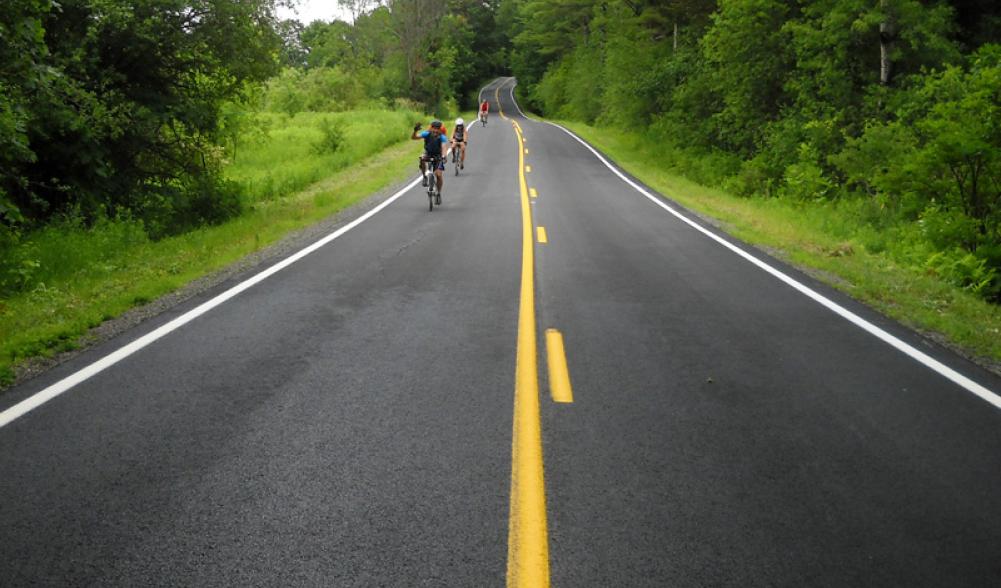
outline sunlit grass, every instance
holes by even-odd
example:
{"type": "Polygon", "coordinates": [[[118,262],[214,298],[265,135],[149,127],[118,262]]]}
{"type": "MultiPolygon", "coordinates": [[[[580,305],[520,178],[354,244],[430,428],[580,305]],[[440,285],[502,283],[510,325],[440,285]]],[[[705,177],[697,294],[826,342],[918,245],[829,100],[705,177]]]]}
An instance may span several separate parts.
{"type": "Polygon", "coordinates": [[[414,122],[423,118],[416,113],[404,111],[368,110],[336,113],[298,113],[293,118],[283,114],[263,113],[257,115],[266,135],[249,138],[237,151],[235,158],[226,175],[244,185],[246,196],[252,201],[279,198],[295,192],[357,162],[365,159],[393,144],[408,138],[414,122]],[[317,153],[315,146],[322,138],[321,127],[325,122],[344,131],[344,145],[335,153],[317,153]]]}

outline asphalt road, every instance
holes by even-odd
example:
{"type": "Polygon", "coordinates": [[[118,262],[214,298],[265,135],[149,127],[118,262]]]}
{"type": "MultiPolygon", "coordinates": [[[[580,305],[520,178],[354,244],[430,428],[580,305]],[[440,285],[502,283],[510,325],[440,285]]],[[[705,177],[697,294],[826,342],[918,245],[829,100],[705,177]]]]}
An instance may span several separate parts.
{"type": "MultiPolygon", "coordinates": [[[[1001,577],[1001,410],[800,293],[642,196],[560,128],[522,117],[509,94],[513,79],[500,79],[483,90],[494,105],[488,126],[473,125],[466,168],[459,178],[447,173],[442,206],[430,213],[419,185],[335,240],[0,428],[0,585],[499,586],[508,575],[510,530],[518,499],[512,499],[512,436],[529,429],[514,413],[518,348],[525,345],[522,197],[530,203],[536,337],[548,569],[520,585],[589,586],[997,586],[1001,577]],[[549,395],[547,328],[562,333],[573,401],[555,403],[549,395]],[[521,196],[520,177],[538,197],[521,196]]],[[[990,390],[1001,391],[1000,379],[748,246],[749,253],[990,390]]],[[[203,294],[1,396],[0,411],[9,408],[240,283],[249,273],[203,294]]]]}

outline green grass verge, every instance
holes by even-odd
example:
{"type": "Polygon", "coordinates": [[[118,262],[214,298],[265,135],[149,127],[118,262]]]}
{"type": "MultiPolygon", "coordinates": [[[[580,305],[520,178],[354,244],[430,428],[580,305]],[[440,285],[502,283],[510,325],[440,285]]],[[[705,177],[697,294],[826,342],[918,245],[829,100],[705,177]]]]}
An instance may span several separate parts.
{"type": "Polygon", "coordinates": [[[334,154],[318,154],[310,147],[320,136],[316,119],[324,115],[298,115],[271,132],[271,140],[260,139],[248,147],[229,171],[230,178],[247,183],[249,207],[245,214],[226,223],[154,242],[149,240],[139,224],[126,221],[108,221],[87,229],[54,226],[30,236],[27,243],[46,275],[32,290],[0,301],[0,382],[7,384],[13,380],[15,366],[29,357],[46,356],[76,348],[90,328],[220,269],[298,229],[307,227],[414,172],[417,147],[409,141],[403,141],[416,114],[389,112],[330,114],[377,122],[354,127],[345,122],[346,147],[334,154]]]}
{"type": "Polygon", "coordinates": [[[912,252],[916,246],[901,235],[907,228],[895,227],[883,232],[859,221],[858,204],[799,203],[781,199],[743,198],[697,184],[672,171],[662,151],[633,135],[608,128],[597,128],[579,123],[559,121],[613,158],[615,162],[646,184],[690,209],[719,220],[727,232],[744,241],[766,249],[771,253],[804,269],[816,277],[915,329],[934,335],[971,355],[1001,361],[1001,308],[942,280],[920,262],[928,256],[912,252]]]}

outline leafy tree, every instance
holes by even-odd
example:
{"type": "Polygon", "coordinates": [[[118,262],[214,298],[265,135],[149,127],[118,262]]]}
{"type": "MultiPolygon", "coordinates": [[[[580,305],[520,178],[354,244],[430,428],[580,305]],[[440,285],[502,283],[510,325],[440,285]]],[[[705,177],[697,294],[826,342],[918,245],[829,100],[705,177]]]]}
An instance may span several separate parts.
{"type": "Polygon", "coordinates": [[[14,0],[0,14],[0,238],[15,225],[24,220],[18,201],[23,206],[28,199],[23,196],[31,193],[30,180],[22,170],[38,159],[31,146],[28,131],[31,119],[32,101],[37,97],[49,95],[58,81],[55,73],[43,63],[48,54],[44,39],[43,19],[52,8],[51,2],[44,0],[14,0]]]}
{"type": "MultiPolygon", "coordinates": [[[[91,218],[123,210],[158,216],[198,201],[198,206],[211,206],[213,186],[219,187],[218,150],[214,147],[223,101],[243,95],[249,82],[265,79],[275,71],[275,59],[279,47],[272,2],[264,0],[149,0],[128,3],[116,0],[66,0],[39,12],[34,31],[43,31],[44,51],[37,50],[38,71],[51,73],[43,92],[34,92],[23,116],[25,133],[34,156],[4,175],[24,178],[11,194],[13,202],[31,219],[44,219],[64,211],[77,210],[91,218]],[[186,196],[192,190],[196,198],[186,196]]],[[[233,204],[224,204],[221,209],[232,210],[233,204]]],[[[207,219],[213,214],[193,214],[207,219]]]]}
{"type": "Polygon", "coordinates": [[[302,35],[304,31],[303,25],[297,20],[283,20],[277,23],[276,30],[282,41],[282,47],[279,59],[281,65],[288,67],[301,67],[305,65],[308,52],[303,42],[302,35]]]}
{"type": "Polygon", "coordinates": [[[719,93],[723,106],[722,110],[713,115],[714,133],[719,146],[733,150],[745,156],[753,155],[761,143],[768,124],[776,120],[790,101],[784,86],[793,68],[793,56],[790,51],[789,38],[783,27],[791,18],[795,5],[789,0],[721,0],[718,12],[712,16],[713,22],[702,40],[703,51],[715,91],[719,93]]]}

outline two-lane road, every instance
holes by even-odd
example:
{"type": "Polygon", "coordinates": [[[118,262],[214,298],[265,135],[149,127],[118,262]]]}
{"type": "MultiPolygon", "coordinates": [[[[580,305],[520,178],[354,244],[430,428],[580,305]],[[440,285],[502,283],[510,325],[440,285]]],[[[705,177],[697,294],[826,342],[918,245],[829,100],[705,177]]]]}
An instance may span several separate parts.
{"type": "MultiPolygon", "coordinates": [[[[506,77],[483,89],[493,106],[488,126],[473,125],[466,168],[461,176],[446,175],[443,206],[429,213],[419,184],[328,243],[0,428],[0,585],[118,585],[496,586],[501,584],[574,586],[857,585],[989,586],[1001,584],[1001,410],[776,278],[637,192],[566,131],[521,116],[506,77]],[[552,400],[547,329],[562,335],[572,397],[552,400]]],[[[241,283],[249,273],[0,396],[0,411],[8,410],[241,283]]],[[[993,376],[752,249],[749,254],[991,391],[1001,390],[993,376]]]]}

